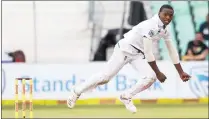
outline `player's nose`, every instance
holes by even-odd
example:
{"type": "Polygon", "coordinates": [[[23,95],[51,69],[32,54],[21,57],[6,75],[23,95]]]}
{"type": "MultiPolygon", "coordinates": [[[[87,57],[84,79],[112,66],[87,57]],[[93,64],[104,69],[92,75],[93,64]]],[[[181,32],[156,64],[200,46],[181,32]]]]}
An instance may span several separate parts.
{"type": "Polygon", "coordinates": [[[170,21],[171,20],[171,16],[167,15],[166,18],[166,20],[170,21]]]}

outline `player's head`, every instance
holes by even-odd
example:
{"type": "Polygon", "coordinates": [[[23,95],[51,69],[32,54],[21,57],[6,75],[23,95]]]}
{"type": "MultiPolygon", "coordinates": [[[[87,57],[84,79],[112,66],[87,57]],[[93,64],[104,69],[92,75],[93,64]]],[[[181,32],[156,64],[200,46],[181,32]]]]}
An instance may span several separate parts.
{"type": "Polygon", "coordinates": [[[164,25],[168,25],[171,21],[173,17],[174,11],[172,7],[173,6],[171,6],[167,4],[163,5],[162,5],[159,11],[159,17],[161,21],[162,21],[164,25]]]}

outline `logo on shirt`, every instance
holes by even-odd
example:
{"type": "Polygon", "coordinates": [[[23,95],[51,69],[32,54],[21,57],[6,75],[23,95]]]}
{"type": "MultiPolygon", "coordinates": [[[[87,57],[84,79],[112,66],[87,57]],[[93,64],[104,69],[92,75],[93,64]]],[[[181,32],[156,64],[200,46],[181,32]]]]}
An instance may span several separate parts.
{"type": "Polygon", "coordinates": [[[154,36],[154,31],[152,30],[150,30],[149,33],[148,33],[150,37],[154,36]]]}

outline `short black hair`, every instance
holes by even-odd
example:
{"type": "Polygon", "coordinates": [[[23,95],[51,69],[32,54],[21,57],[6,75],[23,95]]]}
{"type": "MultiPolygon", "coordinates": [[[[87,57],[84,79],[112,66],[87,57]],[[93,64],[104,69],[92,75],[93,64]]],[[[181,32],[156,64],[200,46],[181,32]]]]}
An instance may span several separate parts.
{"type": "Polygon", "coordinates": [[[170,9],[174,11],[172,6],[168,4],[163,4],[165,5],[162,5],[159,11],[160,12],[165,8],[170,9]]]}

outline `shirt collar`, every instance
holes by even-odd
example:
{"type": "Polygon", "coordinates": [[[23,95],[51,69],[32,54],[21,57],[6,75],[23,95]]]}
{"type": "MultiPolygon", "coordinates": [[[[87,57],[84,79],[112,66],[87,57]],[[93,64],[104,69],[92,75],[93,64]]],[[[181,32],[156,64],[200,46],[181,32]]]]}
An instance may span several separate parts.
{"type": "Polygon", "coordinates": [[[163,28],[164,24],[163,23],[160,19],[158,14],[156,14],[154,15],[154,19],[155,19],[157,23],[159,28],[163,28]]]}

